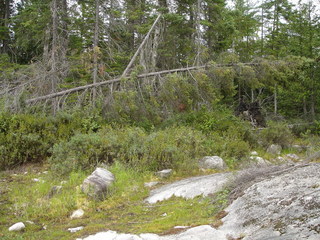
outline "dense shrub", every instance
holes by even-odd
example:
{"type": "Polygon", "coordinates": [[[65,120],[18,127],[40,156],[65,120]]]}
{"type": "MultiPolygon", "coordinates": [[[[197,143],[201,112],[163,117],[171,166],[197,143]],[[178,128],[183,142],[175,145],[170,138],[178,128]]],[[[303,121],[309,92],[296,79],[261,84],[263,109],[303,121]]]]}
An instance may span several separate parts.
{"type": "Polygon", "coordinates": [[[264,129],[260,131],[259,135],[259,139],[263,146],[266,147],[271,144],[278,144],[282,146],[283,147],[287,147],[293,140],[293,135],[289,128],[287,124],[279,122],[269,122],[268,125],[269,127],[264,129]]]}
{"type": "Polygon", "coordinates": [[[54,144],[62,139],[67,139],[74,134],[75,130],[81,128],[77,120],[62,115],[55,118],[43,117],[45,116],[28,115],[24,114],[14,115],[3,113],[0,116],[0,169],[8,168],[29,162],[43,162],[50,154],[49,150],[54,144]]]}
{"type": "Polygon", "coordinates": [[[174,168],[182,171],[194,168],[199,158],[208,155],[220,155],[237,160],[246,155],[249,150],[248,144],[236,137],[232,138],[225,138],[221,135],[217,134],[206,134],[190,127],[183,126],[179,127],[170,127],[160,130],[156,130],[148,134],[144,129],[136,127],[113,128],[109,127],[105,127],[96,133],[82,134],[77,134],[68,141],[62,142],[54,145],[50,162],[53,170],[60,174],[66,174],[73,170],[83,169],[82,170],[91,168],[95,166],[99,163],[111,164],[116,161],[133,168],[137,170],[149,170],[153,171],[168,168],[174,168]]]}

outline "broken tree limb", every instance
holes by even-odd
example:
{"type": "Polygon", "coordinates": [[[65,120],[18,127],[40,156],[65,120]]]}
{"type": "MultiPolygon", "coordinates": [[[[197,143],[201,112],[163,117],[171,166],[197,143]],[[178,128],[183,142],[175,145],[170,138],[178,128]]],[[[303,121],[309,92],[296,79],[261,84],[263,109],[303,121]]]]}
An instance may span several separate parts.
{"type": "Polygon", "coordinates": [[[144,46],[148,39],[151,33],[160,19],[161,18],[161,14],[160,14],[155,21],[147,34],[137,50],[132,58],[124,71],[121,76],[121,77],[125,77],[127,74],[129,70],[133,64],[136,58],[139,54],[143,46],[144,46]]]}
{"type": "MultiPolygon", "coordinates": [[[[130,77],[126,76],[128,77],[122,77],[109,80],[95,83],[77,87],[70,89],[51,94],[26,100],[26,103],[29,104],[39,101],[46,100],[52,98],[58,97],[75,92],[81,91],[100,86],[107,85],[121,81],[121,79],[129,79],[130,77]]],[[[161,75],[170,74],[172,73],[185,72],[193,70],[204,69],[210,66],[211,65],[204,65],[200,66],[196,66],[183,68],[176,69],[166,70],[161,71],[143,74],[138,75],[137,78],[142,78],[161,75]]],[[[217,65],[212,65],[212,67],[231,67],[239,65],[237,64],[215,64],[217,65]]],[[[242,63],[240,64],[254,66],[260,64],[254,63],[242,63]]]]}

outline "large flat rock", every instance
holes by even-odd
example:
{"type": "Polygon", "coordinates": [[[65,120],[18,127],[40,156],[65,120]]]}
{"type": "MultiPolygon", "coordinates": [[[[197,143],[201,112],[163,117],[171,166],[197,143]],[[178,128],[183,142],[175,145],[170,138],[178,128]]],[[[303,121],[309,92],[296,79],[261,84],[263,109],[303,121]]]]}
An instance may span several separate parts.
{"type": "Polygon", "coordinates": [[[223,188],[223,187],[228,181],[232,175],[231,173],[219,173],[210,175],[194,177],[178,181],[161,187],[156,189],[152,190],[149,197],[145,201],[148,203],[153,204],[160,201],[166,200],[174,196],[189,199],[202,195],[205,196],[215,193],[223,188]]]}
{"type": "MultiPolygon", "coordinates": [[[[222,219],[223,225],[217,229],[208,225],[200,226],[188,229],[180,234],[165,236],[160,236],[153,234],[143,234],[139,235],[121,234],[112,231],[102,232],[85,238],[82,240],[104,240],[108,239],[117,240],[228,240],[232,239],[253,240],[320,240],[320,163],[292,166],[281,170],[268,176],[253,184],[245,190],[243,195],[237,199],[225,210],[228,214],[222,219]]],[[[149,198],[151,202],[156,202],[156,199],[163,199],[171,196],[175,194],[190,198],[202,194],[209,194],[210,190],[205,190],[207,186],[213,184],[217,188],[232,175],[228,174],[215,174],[210,176],[197,177],[183,180],[173,184],[167,185],[155,191],[165,193],[161,198],[149,198]],[[166,192],[172,188],[176,190],[173,192],[166,192]],[[194,192],[190,190],[190,187],[196,188],[194,192]],[[195,184],[200,182],[201,185],[195,184]],[[201,191],[197,188],[202,188],[201,191]]]]}
{"type": "Polygon", "coordinates": [[[95,235],[90,236],[83,239],[76,239],[79,240],[109,240],[107,239],[114,240],[227,240],[224,233],[211,227],[212,226],[205,225],[196,227],[189,229],[186,231],[176,235],[164,236],[159,236],[155,234],[143,234],[139,235],[125,234],[119,234],[113,231],[102,232],[95,235]]]}
{"type": "Polygon", "coordinates": [[[244,195],[236,200],[225,210],[229,214],[222,220],[224,224],[218,229],[236,238],[240,236],[245,236],[242,240],[258,239],[265,240],[269,239],[294,240],[306,239],[313,240],[320,239],[320,164],[311,164],[303,166],[303,165],[291,167],[286,171],[279,175],[271,176],[264,180],[253,185],[244,191],[244,195]]]}

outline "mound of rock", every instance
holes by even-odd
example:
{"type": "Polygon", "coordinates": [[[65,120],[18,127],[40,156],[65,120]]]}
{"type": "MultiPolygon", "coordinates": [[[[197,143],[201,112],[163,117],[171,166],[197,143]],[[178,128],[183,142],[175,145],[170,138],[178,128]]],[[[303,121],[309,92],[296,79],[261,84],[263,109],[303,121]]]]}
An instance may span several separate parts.
{"type": "MultiPolygon", "coordinates": [[[[238,197],[226,210],[227,214],[222,220],[223,224],[217,229],[207,225],[187,229],[183,232],[175,235],[161,236],[153,234],[142,234],[138,235],[126,234],[121,234],[113,231],[103,232],[85,238],[82,240],[102,240],[106,239],[121,240],[184,240],[188,239],[197,240],[228,240],[232,239],[253,240],[299,240],[303,239],[314,240],[319,240],[320,232],[320,163],[289,166],[285,168],[279,169],[267,174],[262,178],[255,179],[249,187],[244,190],[242,196],[238,197]]],[[[166,186],[168,191],[171,187],[182,195],[186,191],[190,191],[183,188],[188,181],[192,187],[192,182],[202,181],[204,187],[209,186],[214,183],[214,179],[218,176],[225,179],[230,177],[227,175],[215,174],[211,175],[188,179],[166,186]],[[208,182],[203,182],[206,177],[208,182]],[[183,190],[178,190],[180,186],[183,190]]],[[[154,199],[149,198],[149,202],[154,202],[154,199]]],[[[190,198],[197,194],[190,194],[190,198]]],[[[172,196],[172,193],[163,196],[172,196]]]]}
{"type": "Polygon", "coordinates": [[[91,197],[97,200],[102,200],[106,197],[108,190],[108,189],[114,181],[115,180],[114,176],[111,172],[104,168],[97,168],[92,174],[85,179],[81,187],[83,192],[90,197],[91,197]]]}
{"type": "Polygon", "coordinates": [[[319,239],[320,233],[320,170],[320,164],[311,164],[309,165],[300,165],[292,167],[279,173],[275,176],[271,176],[264,180],[253,185],[244,191],[244,195],[236,200],[225,210],[229,214],[222,220],[224,224],[218,229],[235,238],[246,236],[242,239],[286,239],[290,240],[307,239],[319,239]]]}

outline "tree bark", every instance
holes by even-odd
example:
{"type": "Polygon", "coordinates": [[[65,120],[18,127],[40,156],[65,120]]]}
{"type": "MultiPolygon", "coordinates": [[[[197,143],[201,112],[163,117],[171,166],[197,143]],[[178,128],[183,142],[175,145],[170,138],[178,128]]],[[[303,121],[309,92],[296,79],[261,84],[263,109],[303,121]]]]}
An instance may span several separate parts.
{"type": "MultiPolygon", "coordinates": [[[[99,0],[95,0],[95,24],[94,31],[93,50],[93,84],[94,84],[98,82],[98,53],[99,31],[99,19],[100,5],[99,0]]],[[[96,88],[94,87],[92,91],[93,102],[97,101],[96,100],[96,88]]]]}

